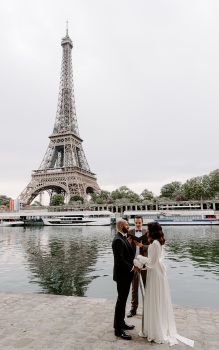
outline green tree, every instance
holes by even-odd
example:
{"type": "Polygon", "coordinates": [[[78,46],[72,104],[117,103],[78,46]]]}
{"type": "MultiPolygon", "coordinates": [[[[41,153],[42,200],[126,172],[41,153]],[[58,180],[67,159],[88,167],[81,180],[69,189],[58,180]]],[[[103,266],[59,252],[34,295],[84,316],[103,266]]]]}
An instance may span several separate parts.
{"type": "Polygon", "coordinates": [[[202,176],[201,185],[202,183],[201,190],[202,193],[201,194],[202,199],[209,199],[214,198],[215,192],[211,185],[210,176],[208,175],[204,175],[202,176]]]}
{"type": "Polygon", "coordinates": [[[124,199],[128,199],[126,200],[132,203],[136,202],[140,202],[142,201],[139,195],[134,192],[127,187],[125,186],[121,186],[121,187],[117,189],[114,191],[112,191],[111,195],[113,199],[113,200],[124,199]]]}
{"type": "Polygon", "coordinates": [[[178,193],[180,194],[176,194],[175,200],[178,201],[186,201],[189,199],[183,194],[185,193],[178,193]]]}
{"type": "Polygon", "coordinates": [[[102,189],[99,193],[97,192],[91,193],[91,199],[92,199],[94,203],[101,204],[108,203],[111,198],[111,196],[110,192],[103,190],[102,189]]]}
{"type": "Polygon", "coordinates": [[[146,189],[144,190],[143,191],[140,195],[144,200],[152,200],[154,198],[154,194],[150,191],[146,189]]]}
{"type": "Polygon", "coordinates": [[[132,191],[130,191],[129,194],[128,198],[130,202],[130,203],[141,202],[142,202],[142,200],[140,196],[134,192],[132,191]]]}
{"type": "Polygon", "coordinates": [[[9,206],[10,198],[4,195],[0,195],[0,205],[9,206]]]}
{"type": "Polygon", "coordinates": [[[129,194],[130,190],[129,188],[125,186],[122,186],[117,189],[111,192],[111,195],[114,200],[123,198],[127,198],[129,194]]]}
{"type": "Polygon", "coordinates": [[[175,182],[172,182],[163,186],[161,189],[161,193],[160,197],[163,197],[171,199],[175,199],[176,196],[180,194],[178,193],[181,192],[182,188],[182,183],[177,181],[173,181],[175,182]]]}
{"type": "Polygon", "coordinates": [[[197,200],[208,199],[212,197],[213,192],[211,188],[210,181],[210,177],[207,175],[203,175],[205,176],[200,176],[192,178],[189,180],[187,180],[183,186],[183,190],[185,194],[188,199],[197,200]]]}
{"type": "Polygon", "coordinates": [[[217,169],[213,171],[209,174],[209,183],[210,191],[209,191],[212,197],[214,197],[218,196],[219,192],[219,169],[217,169]]]}
{"type": "Polygon", "coordinates": [[[50,204],[52,206],[58,206],[64,204],[64,195],[62,194],[55,194],[51,197],[50,204]]]}
{"type": "Polygon", "coordinates": [[[83,205],[84,201],[84,198],[78,195],[75,195],[71,197],[69,201],[69,205],[70,204],[73,202],[80,201],[83,205]]]}

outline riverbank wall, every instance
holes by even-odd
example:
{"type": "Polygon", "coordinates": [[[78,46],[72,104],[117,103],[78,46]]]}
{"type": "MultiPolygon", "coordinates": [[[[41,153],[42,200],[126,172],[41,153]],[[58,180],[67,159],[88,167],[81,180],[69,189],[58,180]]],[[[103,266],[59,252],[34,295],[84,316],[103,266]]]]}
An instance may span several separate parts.
{"type": "MultiPolygon", "coordinates": [[[[19,349],[32,350],[51,350],[55,349],[64,350],[120,350],[129,348],[133,350],[165,350],[170,349],[169,345],[150,343],[145,339],[138,336],[138,333],[141,329],[141,321],[142,307],[140,306],[138,310],[138,314],[130,319],[127,319],[127,323],[136,325],[130,333],[133,339],[129,341],[122,340],[114,335],[113,325],[113,321],[115,301],[104,299],[94,299],[82,297],[47,295],[42,294],[14,293],[6,293],[0,292],[1,303],[0,324],[0,349],[9,350],[19,349]]],[[[219,309],[195,308],[174,305],[174,311],[178,333],[183,336],[187,337],[194,340],[194,349],[201,350],[218,350],[219,338],[219,309]]],[[[191,348],[182,343],[173,347],[179,350],[191,348]]],[[[127,305],[128,311],[131,305],[127,305]]]]}

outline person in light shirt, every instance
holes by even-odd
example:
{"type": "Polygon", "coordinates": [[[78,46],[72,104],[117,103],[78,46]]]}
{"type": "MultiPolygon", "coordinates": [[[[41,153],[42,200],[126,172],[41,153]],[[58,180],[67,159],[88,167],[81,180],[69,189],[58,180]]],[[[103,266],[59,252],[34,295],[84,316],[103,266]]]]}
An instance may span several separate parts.
{"type": "MultiPolygon", "coordinates": [[[[132,283],[132,292],[131,309],[127,315],[127,317],[131,317],[136,315],[139,302],[138,292],[139,288],[139,280],[140,276],[138,272],[136,271],[133,278],[132,283]]],[[[134,221],[135,227],[131,229],[129,229],[129,234],[133,235],[134,236],[140,237],[143,235],[147,235],[148,230],[145,228],[143,228],[143,218],[140,216],[135,216],[134,221]]],[[[136,258],[139,254],[140,254],[144,256],[147,256],[148,246],[148,241],[144,242],[144,244],[137,242],[133,240],[131,244],[136,258]]],[[[146,270],[142,271],[141,272],[144,286],[145,288],[146,280],[146,270]]]]}

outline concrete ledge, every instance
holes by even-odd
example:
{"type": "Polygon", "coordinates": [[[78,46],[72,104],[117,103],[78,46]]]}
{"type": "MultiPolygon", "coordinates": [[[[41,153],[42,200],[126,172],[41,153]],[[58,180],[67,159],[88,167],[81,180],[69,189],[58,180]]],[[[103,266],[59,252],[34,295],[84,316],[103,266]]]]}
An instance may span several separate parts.
{"type": "MultiPolygon", "coordinates": [[[[127,320],[127,323],[136,325],[135,329],[129,332],[133,337],[133,341],[125,341],[114,336],[113,327],[113,321],[115,301],[104,299],[95,299],[67,296],[61,296],[38,294],[25,294],[3,293],[0,293],[1,302],[0,321],[0,349],[9,350],[15,349],[40,350],[49,350],[53,349],[66,350],[120,350],[128,347],[132,350],[160,349],[161,350],[170,349],[169,345],[163,344],[148,343],[147,340],[139,337],[138,333],[141,327],[141,316],[142,308],[140,307],[136,316],[127,320]]],[[[198,350],[218,350],[219,346],[219,309],[189,308],[181,306],[174,306],[174,309],[178,334],[194,339],[195,343],[194,348],[198,350]]],[[[181,343],[173,347],[179,350],[189,348],[189,347],[181,343]]],[[[130,305],[127,305],[128,312],[130,305]]]]}

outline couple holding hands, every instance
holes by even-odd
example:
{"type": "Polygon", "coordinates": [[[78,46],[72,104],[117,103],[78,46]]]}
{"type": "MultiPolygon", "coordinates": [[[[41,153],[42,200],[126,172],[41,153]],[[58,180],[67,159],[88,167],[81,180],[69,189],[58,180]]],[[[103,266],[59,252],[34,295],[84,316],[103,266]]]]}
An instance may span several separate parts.
{"type": "Polygon", "coordinates": [[[145,292],[143,303],[143,312],[142,329],[139,333],[139,336],[147,338],[148,342],[167,343],[171,345],[178,344],[178,340],[192,347],[194,346],[194,341],[177,334],[169,286],[165,267],[162,256],[162,247],[165,243],[165,239],[161,225],[157,222],[152,222],[148,224],[148,230],[142,228],[143,220],[139,215],[134,218],[135,228],[130,230],[127,220],[119,220],[117,223],[117,233],[114,238],[112,244],[114,259],[113,279],[117,284],[117,291],[118,295],[115,307],[114,322],[114,328],[116,336],[129,341],[133,338],[125,331],[134,329],[135,325],[130,325],[125,322],[125,314],[126,304],[132,282],[132,296],[131,309],[127,317],[135,316],[138,305],[138,292],[140,273],[142,276],[145,292]]]}

